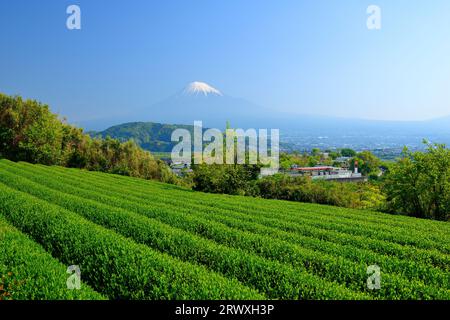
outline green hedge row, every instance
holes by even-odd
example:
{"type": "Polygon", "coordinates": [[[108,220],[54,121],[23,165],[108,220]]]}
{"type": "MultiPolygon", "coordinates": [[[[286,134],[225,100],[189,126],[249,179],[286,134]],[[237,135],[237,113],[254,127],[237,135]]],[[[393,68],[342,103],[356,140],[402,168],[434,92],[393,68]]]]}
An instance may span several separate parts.
{"type": "MultiPolygon", "coordinates": [[[[450,225],[446,226],[437,221],[417,219],[401,215],[393,215],[372,211],[343,208],[332,206],[306,203],[302,204],[290,201],[275,200],[238,196],[222,195],[218,195],[207,193],[196,192],[195,199],[210,206],[224,207],[232,210],[268,213],[270,215],[276,214],[287,218],[310,213],[314,213],[317,216],[330,216],[337,221],[347,222],[351,219],[354,224],[363,223],[365,224],[370,223],[376,228],[383,228],[383,225],[388,227],[397,226],[402,228],[406,228],[410,231],[429,232],[429,236],[437,235],[435,239],[439,240],[441,235],[450,240],[450,225]],[[280,208],[281,206],[283,210],[276,210],[280,208]]],[[[151,181],[144,181],[141,179],[131,179],[116,175],[102,175],[101,173],[91,172],[70,171],[64,168],[55,168],[62,172],[69,172],[73,174],[89,175],[97,177],[101,180],[106,180],[115,181],[120,184],[134,189],[136,187],[145,187],[146,191],[152,188],[161,188],[161,184],[151,181]]],[[[174,197],[186,194],[186,189],[174,187],[168,195],[174,197]]]]}
{"type": "Polygon", "coordinates": [[[21,192],[12,189],[1,182],[0,187],[0,202],[1,214],[12,224],[23,232],[28,234],[54,256],[67,265],[79,265],[82,272],[82,278],[95,289],[112,299],[264,299],[264,296],[234,280],[227,279],[202,267],[183,262],[139,244],[84,219],[76,214],[21,192]]]}
{"type": "MultiPolygon", "coordinates": [[[[0,175],[0,180],[12,187],[40,198],[54,203],[64,208],[75,212],[96,223],[112,229],[128,237],[179,258],[185,260],[203,264],[213,270],[220,272],[228,277],[236,278],[245,284],[265,293],[271,298],[294,299],[311,299],[320,295],[321,298],[348,299],[361,299],[365,296],[324,280],[318,277],[277,262],[264,259],[254,254],[220,245],[214,242],[167,225],[157,220],[148,218],[138,214],[57,191],[3,171],[0,175]]],[[[71,186],[59,184],[57,190],[67,190],[71,186]]]]}
{"type": "MultiPolygon", "coordinates": [[[[260,237],[253,237],[236,231],[218,228],[216,223],[213,240],[218,240],[217,236],[228,236],[228,240],[222,243],[242,249],[250,248],[255,251],[263,249],[262,255],[269,258],[292,264],[298,268],[311,270],[327,279],[340,282],[354,289],[363,290],[365,286],[367,261],[356,264],[338,257],[332,257],[290,245],[282,242],[260,237]]],[[[390,298],[417,298],[421,299],[432,298],[449,298],[448,283],[448,277],[444,274],[435,273],[425,274],[427,280],[445,287],[441,289],[434,286],[428,286],[413,278],[417,273],[410,275],[410,281],[392,274],[384,274],[384,284],[382,290],[378,292],[379,297],[390,298]],[[420,288],[420,290],[413,289],[420,288]]],[[[54,190],[48,189],[42,189],[30,182],[21,181],[17,183],[17,187],[33,193],[50,200],[58,198],[57,203],[79,212],[89,215],[89,211],[97,214],[91,214],[91,219],[105,219],[98,216],[101,211],[107,212],[115,209],[102,206],[100,204],[87,201],[83,202],[83,199],[61,194],[54,190]]],[[[61,184],[55,179],[47,179],[42,176],[36,175],[34,180],[50,184],[57,190],[70,190],[74,193],[90,198],[97,198],[105,203],[120,206],[127,202],[129,209],[144,208],[143,215],[151,209],[155,213],[154,209],[139,204],[104,196],[90,191],[72,187],[68,184],[61,184]]],[[[174,219],[174,213],[167,212],[163,215],[166,222],[175,222],[178,227],[186,227],[189,217],[174,219]]],[[[190,227],[195,229],[199,224],[203,229],[208,228],[211,233],[211,225],[200,224],[191,222],[190,227]]],[[[128,213],[119,211],[115,214],[117,221],[128,213]]],[[[136,229],[137,223],[134,228],[130,227],[129,232],[136,229]]],[[[12,176],[8,183],[13,183],[12,176]]],[[[129,221],[129,217],[121,219],[129,221]]],[[[351,248],[345,248],[345,250],[351,251],[351,248]]]]}
{"type": "MultiPolygon", "coordinates": [[[[257,219],[242,217],[232,212],[223,213],[219,210],[204,209],[207,217],[211,219],[241,230],[269,236],[321,252],[327,253],[339,257],[345,257],[353,261],[366,263],[371,262],[379,264],[387,272],[400,273],[408,277],[421,279],[428,283],[447,286],[450,279],[450,258],[444,254],[410,247],[404,247],[386,242],[373,241],[355,236],[349,237],[337,231],[332,232],[307,225],[293,225],[280,219],[272,219],[271,223],[265,223],[263,218],[257,219]],[[367,245],[371,242],[373,246],[378,245],[378,253],[365,249],[358,249],[367,245]],[[401,259],[396,257],[397,251],[401,251],[401,259]],[[433,268],[433,263],[443,269],[433,268]]],[[[110,182],[106,190],[106,185],[98,187],[96,181],[86,177],[83,181],[77,180],[70,175],[66,176],[58,176],[32,166],[20,168],[37,175],[34,180],[49,185],[59,190],[58,182],[70,184],[76,180],[78,188],[68,185],[66,189],[85,197],[109,203],[113,202],[116,206],[134,210],[135,204],[144,201],[130,194],[134,191],[128,188],[126,195],[110,182]],[[120,197],[119,201],[109,198],[103,198],[107,195],[114,197],[120,197]],[[49,179],[41,179],[45,176],[49,179]]],[[[177,207],[170,207],[174,211],[187,212],[180,201],[177,207]]],[[[189,210],[197,208],[190,203],[190,199],[182,199],[185,207],[188,203],[189,210]]],[[[168,202],[164,201],[164,207],[168,202]]],[[[20,173],[25,174],[22,169],[20,173]]]]}
{"type": "Polygon", "coordinates": [[[39,245],[10,225],[4,218],[0,216],[0,300],[33,300],[37,299],[52,300],[97,300],[106,299],[101,295],[93,290],[81,281],[81,285],[80,289],[67,289],[67,281],[71,274],[66,273],[68,266],[65,266],[55,259],[49,254],[39,245]]]}
{"type": "MultiPolygon", "coordinates": [[[[71,176],[79,176],[97,185],[102,183],[117,188],[127,188],[127,194],[139,197],[143,200],[160,200],[167,204],[180,205],[180,200],[189,202],[189,206],[201,210],[213,211],[217,213],[221,212],[231,215],[240,214],[238,218],[254,220],[256,215],[259,223],[274,223],[276,227],[283,223],[289,226],[293,232],[298,232],[297,227],[303,228],[307,226],[333,231],[338,230],[340,234],[345,234],[356,237],[362,237],[374,244],[373,248],[379,253],[379,247],[389,243],[389,254],[395,254],[392,249],[401,246],[413,247],[410,257],[422,256],[420,252],[440,255],[440,253],[448,254],[450,247],[450,226],[439,222],[414,219],[405,217],[409,223],[384,226],[375,221],[371,222],[365,219],[366,211],[359,211],[359,216],[344,216],[351,209],[346,209],[323,206],[317,206],[309,204],[296,204],[301,210],[292,211],[285,207],[285,202],[265,200],[264,205],[259,206],[251,205],[252,209],[241,209],[243,197],[234,197],[234,203],[223,204],[230,196],[224,196],[220,199],[216,199],[214,195],[197,193],[192,197],[192,192],[175,190],[159,195],[161,188],[160,184],[144,181],[140,183],[132,179],[127,183],[127,178],[110,175],[103,177],[97,173],[72,171],[61,168],[50,168],[50,170],[65,173],[71,176]],[[207,201],[198,200],[206,197],[207,201]],[[422,224],[426,224],[419,228],[422,224]]],[[[378,216],[386,216],[395,220],[395,216],[377,213],[378,216]]],[[[400,257],[406,253],[402,250],[400,257]]],[[[257,204],[259,199],[254,199],[257,204]]]]}

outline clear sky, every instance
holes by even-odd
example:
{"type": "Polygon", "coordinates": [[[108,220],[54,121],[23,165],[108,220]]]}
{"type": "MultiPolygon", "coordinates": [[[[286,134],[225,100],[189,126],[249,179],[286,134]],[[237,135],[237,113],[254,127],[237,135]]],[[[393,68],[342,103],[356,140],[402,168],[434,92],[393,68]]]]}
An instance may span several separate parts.
{"type": "Polygon", "coordinates": [[[256,0],[137,0],[128,1],[108,0],[54,1],[0,0],[0,92],[34,98],[50,104],[53,110],[67,116],[73,121],[88,120],[148,107],[183,88],[188,83],[195,80],[207,82],[228,95],[243,98],[265,107],[305,114],[319,114],[376,119],[424,119],[450,115],[450,0],[348,0],[344,1],[256,0]],[[66,7],[74,3],[81,7],[81,30],[67,30],[66,25],[66,7]],[[382,30],[368,30],[366,8],[372,4],[379,5],[382,15],[382,30]]]}

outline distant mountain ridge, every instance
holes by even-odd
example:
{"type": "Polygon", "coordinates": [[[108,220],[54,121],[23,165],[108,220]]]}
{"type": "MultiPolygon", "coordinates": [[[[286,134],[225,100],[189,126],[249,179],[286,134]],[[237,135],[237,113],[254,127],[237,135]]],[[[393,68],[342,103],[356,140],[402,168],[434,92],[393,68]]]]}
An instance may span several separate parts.
{"type": "Polygon", "coordinates": [[[277,128],[286,132],[291,131],[300,131],[305,134],[328,135],[343,134],[367,134],[416,135],[450,134],[450,116],[426,121],[384,121],[343,118],[327,116],[312,115],[312,111],[305,106],[302,113],[295,113],[283,112],[272,109],[265,108],[244,99],[232,97],[204,82],[194,81],[173,95],[148,107],[119,116],[82,122],[77,124],[89,130],[101,130],[121,123],[140,122],[166,123],[175,123],[187,125],[192,125],[195,120],[202,121],[205,127],[224,129],[227,121],[237,128],[277,128]]]}

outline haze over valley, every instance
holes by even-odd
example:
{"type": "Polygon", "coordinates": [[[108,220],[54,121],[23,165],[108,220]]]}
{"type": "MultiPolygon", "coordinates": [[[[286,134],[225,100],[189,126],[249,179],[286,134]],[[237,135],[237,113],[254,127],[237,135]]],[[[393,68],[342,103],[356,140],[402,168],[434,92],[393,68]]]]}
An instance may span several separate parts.
{"type": "Polygon", "coordinates": [[[155,127],[174,128],[183,125],[192,126],[195,121],[202,121],[204,127],[224,129],[228,121],[235,128],[247,129],[252,128],[273,128],[280,129],[282,147],[288,151],[297,151],[310,150],[314,148],[330,149],[337,148],[351,148],[359,150],[378,150],[394,154],[399,154],[405,145],[414,150],[423,148],[423,139],[444,143],[450,143],[450,117],[424,121],[384,121],[318,116],[308,114],[281,112],[257,105],[245,99],[230,96],[209,84],[199,81],[194,81],[176,93],[163,100],[144,109],[138,110],[123,116],[100,119],[94,121],[80,122],[79,125],[90,131],[94,131],[104,137],[108,135],[114,138],[125,139],[135,138],[138,142],[142,140],[140,136],[148,130],[145,144],[140,145],[151,151],[166,151],[170,145],[170,133],[166,132],[163,140],[165,147],[157,143],[159,134],[153,131],[155,127]]]}

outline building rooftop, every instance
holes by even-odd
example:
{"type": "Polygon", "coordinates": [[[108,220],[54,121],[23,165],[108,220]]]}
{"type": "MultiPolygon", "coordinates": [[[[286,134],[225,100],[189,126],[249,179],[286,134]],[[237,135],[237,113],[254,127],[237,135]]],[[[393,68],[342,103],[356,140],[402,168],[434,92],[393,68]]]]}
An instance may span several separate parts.
{"type": "Polygon", "coordinates": [[[338,170],[338,168],[335,168],[331,166],[319,166],[315,167],[301,167],[293,168],[290,170],[299,171],[305,171],[303,172],[310,171],[321,171],[334,170],[338,170]]]}

